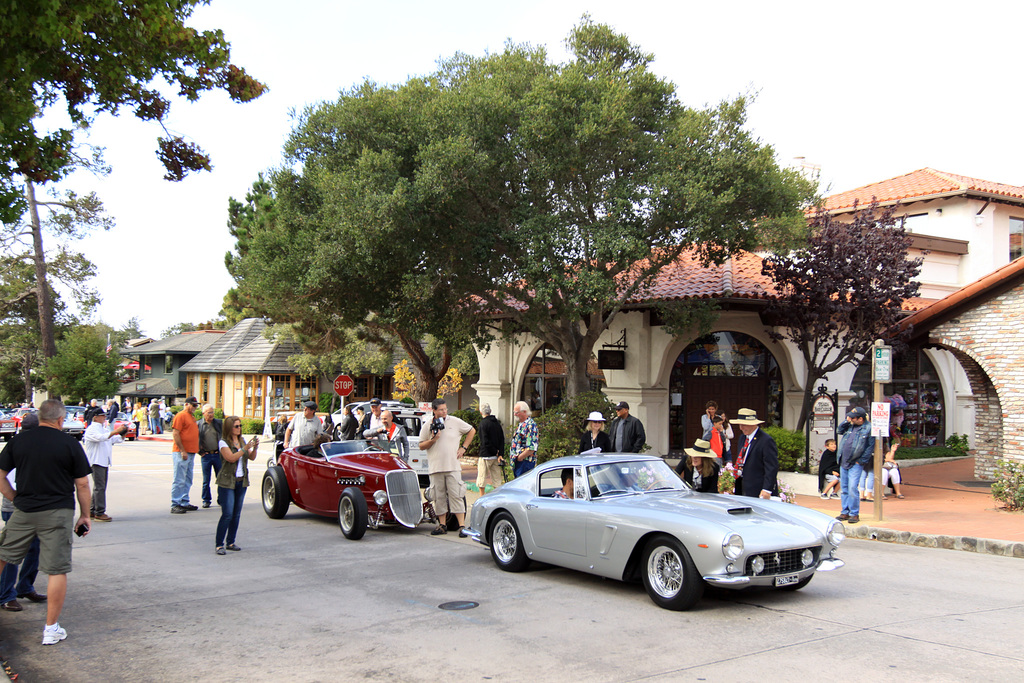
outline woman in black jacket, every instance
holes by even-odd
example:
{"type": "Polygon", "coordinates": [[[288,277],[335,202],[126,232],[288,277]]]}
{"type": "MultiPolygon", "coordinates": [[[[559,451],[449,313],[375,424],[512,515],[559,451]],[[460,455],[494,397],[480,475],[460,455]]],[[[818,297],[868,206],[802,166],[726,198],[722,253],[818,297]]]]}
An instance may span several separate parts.
{"type": "Polygon", "coordinates": [[[682,459],[676,469],[685,483],[696,491],[707,493],[718,493],[718,481],[720,468],[715,459],[715,454],[712,450],[709,442],[702,439],[697,439],[693,448],[685,448],[686,458],[682,459]]]}
{"type": "Polygon", "coordinates": [[[603,430],[606,421],[602,413],[595,411],[589,414],[588,419],[588,430],[581,438],[579,451],[582,453],[596,448],[600,449],[603,454],[612,451],[612,445],[609,435],[603,430]]]}

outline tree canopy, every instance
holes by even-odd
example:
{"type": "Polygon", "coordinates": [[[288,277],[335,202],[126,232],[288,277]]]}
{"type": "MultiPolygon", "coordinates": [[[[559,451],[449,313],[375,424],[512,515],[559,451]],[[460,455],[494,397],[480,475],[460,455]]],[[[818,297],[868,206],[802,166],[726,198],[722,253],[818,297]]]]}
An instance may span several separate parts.
{"type": "Polygon", "coordinates": [[[120,385],[117,375],[121,358],[116,352],[106,353],[106,332],[91,326],[77,326],[57,343],[57,354],[46,362],[48,379],[46,387],[52,394],[76,401],[85,401],[114,394],[120,385]]]}
{"type": "Polygon", "coordinates": [[[779,331],[769,332],[776,340],[789,339],[800,349],[806,365],[805,392],[798,429],[803,428],[811,404],[815,383],[848,363],[860,363],[877,338],[887,338],[898,346],[903,338],[893,335],[896,324],[903,316],[902,303],[918,294],[919,285],[915,278],[920,273],[922,258],[908,259],[910,239],[901,220],[894,219],[895,206],[881,210],[874,204],[856,212],[852,221],[843,221],[824,211],[818,211],[811,222],[811,236],[805,246],[792,252],[770,256],[763,262],[763,273],[775,281],[777,292],[766,313],[768,318],[777,322],[779,331]]]}
{"type": "Polygon", "coordinates": [[[689,252],[705,262],[720,261],[738,250],[786,245],[807,229],[801,210],[814,191],[797,173],[777,166],[772,149],[746,132],[743,98],[706,109],[686,107],[678,99],[673,85],[650,71],[653,58],[607,27],[585,19],[569,33],[570,62],[553,64],[543,49],[509,44],[502,53],[478,57],[459,54],[441,62],[436,73],[392,87],[368,82],[341,94],[337,101],[308,108],[302,114],[285,148],[288,167],[274,172],[262,186],[238,240],[237,260],[231,265],[243,291],[277,307],[275,320],[296,320],[328,330],[366,320],[420,340],[426,333],[450,342],[528,331],[549,343],[566,360],[569,396],[587,390],[586,366],[596,342],[630,298],[642,297],[663,267],[689,252]]]}
{"type": "MultiPolygon", "coordinates": [[[[164,124],[171,104],[154,80],[163,79],[185,98],[195,101],[204,91],[223,89],[235,101],[246,102],[260,96],[267,88],[229,61],[229,44],[221,31],[198,31],[185,25],[197,6],[210,0],[183,0],[169,3],[155,0],[20,0],[5,3],[0,15],[0,191],[5,221],[17,220],[25,206],[18,185],[21,175],[38,184],[58,180],[66,174],[72,159],[73,129],[64,128],[48,133],[37,130],[38,117],[53,107],[64,106],[74,126],[87,125],[96,115],[129,109],[139,118],[164,124]]],[[[197,145],[164,129],[166,134],[158,139],[158,154],[170,180],[181,180],[190,171],[210,168],[210,160],[197,145]]]]}

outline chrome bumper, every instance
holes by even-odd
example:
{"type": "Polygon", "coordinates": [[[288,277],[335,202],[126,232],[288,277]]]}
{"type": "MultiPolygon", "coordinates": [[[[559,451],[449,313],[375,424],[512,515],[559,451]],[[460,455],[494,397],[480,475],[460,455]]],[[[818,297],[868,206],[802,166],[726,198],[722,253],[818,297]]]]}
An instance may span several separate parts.
{"type": "Polygon", "coordinates": [[[750,583],[751,577],[737,575],[733,576],[708,575],[702,577],[704,581],[712,585],[735,586],[742,586],[750,583]]]}
{"type": "Polygon", "coordinates": [[[481,532],[471,528],[467,528],[464,532],[466,537],[476,542],[484,545],[488,545],[481,532]]]}
{"type": "Polygon", "coordinates": [[[817,568],[818,571],[832,571],[843,567],[845,564],[842,560],[835,558],[826,558],[820,562],[817,568]]]}

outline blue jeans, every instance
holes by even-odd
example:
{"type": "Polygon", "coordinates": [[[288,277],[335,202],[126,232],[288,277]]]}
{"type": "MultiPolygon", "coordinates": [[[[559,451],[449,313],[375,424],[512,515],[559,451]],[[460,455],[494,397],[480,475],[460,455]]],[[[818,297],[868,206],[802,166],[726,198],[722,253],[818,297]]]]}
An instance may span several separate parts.
{"type": "Polygon", "coordinates": [[[215,545],[219,547],[225,545],[225,534],[227,545],[233,544],[235,541],[246,490],[242,482],[237,481],[234,489],[218,486],[218,503],[222,509],[221,516],[217,525],[215,545]]]}
{"type": "Polygon", "coordinates": [[[866,493],[871,490],[873,496],[874,480],[874,472],[872,468],[862,472],[859,484],[859,488],[863,490],[866,493]]]}
{"type": "Polygon", "coordinates": [[[182,459],[182,453],[172,453],[173,481],[171,495],[171,506],[185,506],[189,504],[189,493],[193,481],[194,459],[195,454],[186,454],[186,458],[182,459]]]}
{"type": "Polygon", "coordinates": [[[858,463],[854,463],[850,468],[841,467],[840,472],[840,478],[842,513],[852,516],[859,516],[860,500],[860,496],[858,486],[863,469],[863,466],[858,463]]]}
{"type": "Polygon", "coordinates": [[[218,453],[206,454],[201,456],[201,463],[203,480],[202,483],[202,499],[204,503],[208,502],[212,502],[212,497],[210,485],[211,481],[211,469],[215,478],[221,467],[221,459],[218,453]]]}
{"type": "Polygon", "coordinates": [[[524,460],[522,461],[517,461],[513,460],[513,473],[516,478],[523,474],[530,471],[536,467],[536,462],[524,460]]]}
{"type": "MultiPolygon", "coordinates": [[[[38,570],[40,546],[38,536],[32,542],[26,555],[21,564],[20,577],[19,581],[19,565],[8,562],[0,574],[0,603],[5,603],[15,599],[19,595],[25,595],[35,592],[34,585],[38,570]]],[[[9,521],[13,511],[4,511],[1,518],[4,522],[9,521]]]]}

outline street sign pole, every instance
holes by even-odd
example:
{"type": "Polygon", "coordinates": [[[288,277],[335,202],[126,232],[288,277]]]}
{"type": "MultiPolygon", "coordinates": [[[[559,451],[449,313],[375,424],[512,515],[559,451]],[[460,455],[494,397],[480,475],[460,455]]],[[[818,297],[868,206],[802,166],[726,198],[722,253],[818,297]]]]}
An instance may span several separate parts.
{"type": "MultiPolygon", "coordinates": [[[[892,348],[885,345],[881,339],[875,341],[872,351],[873,358],[872,369],[873,391],[873,401],[881,404],[883,397],[883,385],[892,381],[892,348]]],[[[882,458],[882,435],[875,437],[874,455],[873,459],[874,481],[873,495],[874,501],[874,514],[878,522],[883,521],[882,458]]]]}

